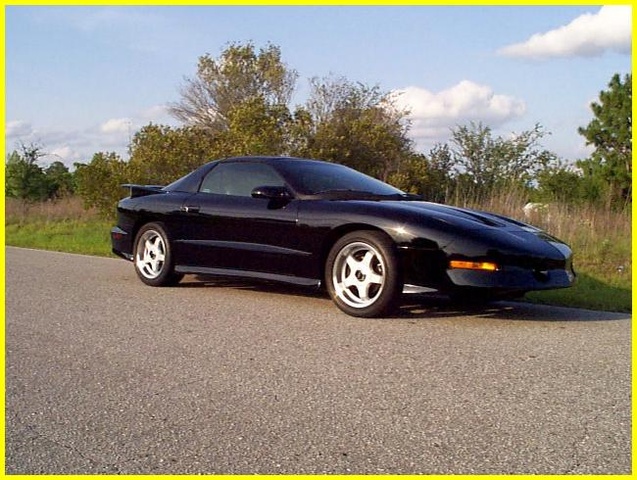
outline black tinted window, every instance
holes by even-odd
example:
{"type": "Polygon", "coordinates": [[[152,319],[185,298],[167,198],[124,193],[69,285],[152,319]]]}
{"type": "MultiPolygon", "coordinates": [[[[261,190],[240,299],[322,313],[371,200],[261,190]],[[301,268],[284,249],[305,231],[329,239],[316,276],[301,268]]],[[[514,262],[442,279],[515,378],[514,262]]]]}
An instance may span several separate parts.
{"type": "Polygon", "coordinates": [[[400,190],[381,181],[342,165],[322,162],[300,162],[281,165],[293,187],[301,194],[312,195],[332,191],[362,191],[379,195],[391,195],[402,194],[400,190]]]}
{"type": "Polygon", "coordinates": [[[230,195],[239,196],[251,196],[252,189],[262,186],[284,186],[284,181],[272,168],[267,165],[259,163],[252,163],[235,162],[231,163],[221,163],[212,169],[204,179],[200,188],[200,192],[205,193],[230,195]]]}

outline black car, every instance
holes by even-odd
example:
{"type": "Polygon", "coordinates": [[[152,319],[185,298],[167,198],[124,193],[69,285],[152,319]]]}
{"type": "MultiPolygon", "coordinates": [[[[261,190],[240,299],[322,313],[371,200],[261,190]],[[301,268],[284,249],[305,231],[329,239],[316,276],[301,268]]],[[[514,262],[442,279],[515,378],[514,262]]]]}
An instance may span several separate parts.
{"type": "Polygon", "coordinates": [[[461,299],[467,297],[488,299],[521,295],[528,291],[568,287],[573,284],[572,252],[567,245],[535,227],[498,215],[426,202],[375,179],[342,165],[314,160],[283,157],[240,157],[210,162],[167,186],[128,185],[131,195],[118,203],[118,222],[111,232],[114,253],[133,262],[139,278],[146,284],[153,286],[173,285],[180,281],[184,274],[199,274],[268,280],[313,287],[325,285],[332,299],[341,310],[354,316],[371,317],[389,313],[397,304],[404,289],[415,287],[443,292],[461,299]]]}

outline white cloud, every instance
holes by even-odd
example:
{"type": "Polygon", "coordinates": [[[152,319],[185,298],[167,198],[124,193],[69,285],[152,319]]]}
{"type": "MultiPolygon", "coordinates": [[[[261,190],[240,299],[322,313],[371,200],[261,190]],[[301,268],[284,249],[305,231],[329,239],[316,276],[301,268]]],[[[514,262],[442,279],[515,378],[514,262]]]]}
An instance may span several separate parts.
{"type": "Polygon", "coordinates": [[[5,137],[8,139],[20,139],[26,137],[30,137],[34,132],[32,125],[28,122],[20,120],[16,120],[12,121],[7,121],[5,128],[5,137]]]}
{"type": "Polygon", "coordinates": [[[155,105],[148,108],[140,113],[140,118],[151,120],[158,117],[163,117],[168,115],[168,107],[165,105],[155,105]]]}
{"type": "Polygon", "coordinates": [[[164,104],[152,106],[138,113],[137,118],[140,123],[146,124],[150,122],[155,124],[170,125],[176,125],[176,120],[169,114],[168,110],[168,106],[164,104]]]}
{"type": "Polygon", "coordinates": [[[82,156],[80,152],[68,145],[60,145],[55,148],[49,151],[47,155],[47,160],[51,162],[60,161],[66,165],[71,166],[75,162],[79,162],[83,160],[82,156]]]}
{"type": "Polygon", "coordinates": [[[632,6],[616,5],[614,6],[604,6],[595,14],[588,13],[578,17],[568,24],[547,32],[535,34],[525,42],[510,45],[501,49],[497,52],[503,56],[537,59],[564,57],[583,56],[588,57],[601,55],[608,51],[612,51],[624,54],[630,54],[632,38],[632,6]]]}
{"type": "Polygon", "coordinates": [[[12,144],[18,145],[21,141],[25,143],[34,142],[50,154],[43,160],[46,162],[61,161],[70,167],[76,162],[89,162],[94,154],[101,151],[115,152],[124,158],[128,156],[128,147],[132,137],[139,128],[149,122],[167,124],[172,123],[164,105],[156,105],[134,113],[130,117],[112,118],[91,126],[79,128],[70,126],[53,128],[45,125],[34,126],[30,121],[18,120],[7,121],[5,128],[5,140],[8,149],[12,144]]]}
{"type": "Polygon", "coordinates": [[[129,118],[120,118],[116,119],[110,119],[100,125],[100,132],[107,134],[125,134],[129,133],[132,129],[132,120],[129,118]]]}
{"type": "Polygon", "coordinates": [[[50,163],[56,161],[61,161],[71,168],[74,162],[90,162],[93,154],[99,151],[115,151],[124,157],[129,140],[127,119],[113,119],[86,129],[69,128],[64,130],[50,128],[46,126],[39,126],[36,130],[29,122],[21,121],[6,122],[5,141],[7,145],[7,149],[18,148],[19,142],[33,143],[41,147],[47,154],[43,159],[43,163],[50,163]]]}
{"type": "Polygon", "coordinates": [[[446,141],[450,134],[450,129],[457,125],[472,122],[481,122],[493,128],[500,126],[508,121],[522,116],[526,110],[525,102],[511,96],[495,93],[491,87],[475,83],[467,80],[463,80],[454,86],[436,93],[420,87],[411,86],[401,90],[394,91],[397,105],[410,111],[409,118],[412,123],[411,133],[418,144],[432,146],[433,143],[446,141]]]}

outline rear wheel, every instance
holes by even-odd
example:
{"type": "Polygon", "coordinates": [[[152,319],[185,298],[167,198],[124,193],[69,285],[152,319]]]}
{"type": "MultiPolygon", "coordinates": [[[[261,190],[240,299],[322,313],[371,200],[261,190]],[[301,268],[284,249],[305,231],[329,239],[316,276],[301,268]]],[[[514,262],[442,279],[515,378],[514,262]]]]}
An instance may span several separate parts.
{"type": "Polygon", "coordinates": [[[183,276],[174,272],[174,268],[171,247],[168,236],[162,224],[158,223],[150,223],[143,226],[138,233],[135,242],[134,263],[136,272],[139,278],[146,284],[152,286],[162,286],[173,285],[179,282],[183,276]]]}
{"type": "Polygon", "coordinates": [[[336,242],[329,254],[326,263],[326,285],[331,298],[342,311],[351,315],[361,317],[375,317],[390,313],[396,305],[402,290],[402,281],[398,258],[394,244],[384,233],[375,231],[357,231],[346,235],[336,242]]]}

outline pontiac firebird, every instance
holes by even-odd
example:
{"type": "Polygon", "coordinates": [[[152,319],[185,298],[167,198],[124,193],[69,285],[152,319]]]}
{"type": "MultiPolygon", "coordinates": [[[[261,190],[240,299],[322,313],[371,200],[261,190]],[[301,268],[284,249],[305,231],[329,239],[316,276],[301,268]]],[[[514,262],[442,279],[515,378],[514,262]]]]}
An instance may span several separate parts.
{"type": "Polygon", "coordinates": [[[389,314],[398,305],[403,291],[412,288],[442,292],[460,300],[468,298],[488,300],[522,295],[528,291],[570,287],[575,279],[571,250],[565,243],[534,227],[500,215],[427,202],[343,165],[315,160],[284,157],[243,157],[211,161],[167,186],[129,185],[130,195],[118,203],[118,222],[111,232],[113,253],[132,261],[140,281],[151,286],[176,285],[186,273],[266,280],[312,287],[324,286],[336,305],[351,316],[372,317],[389,314]]]}

